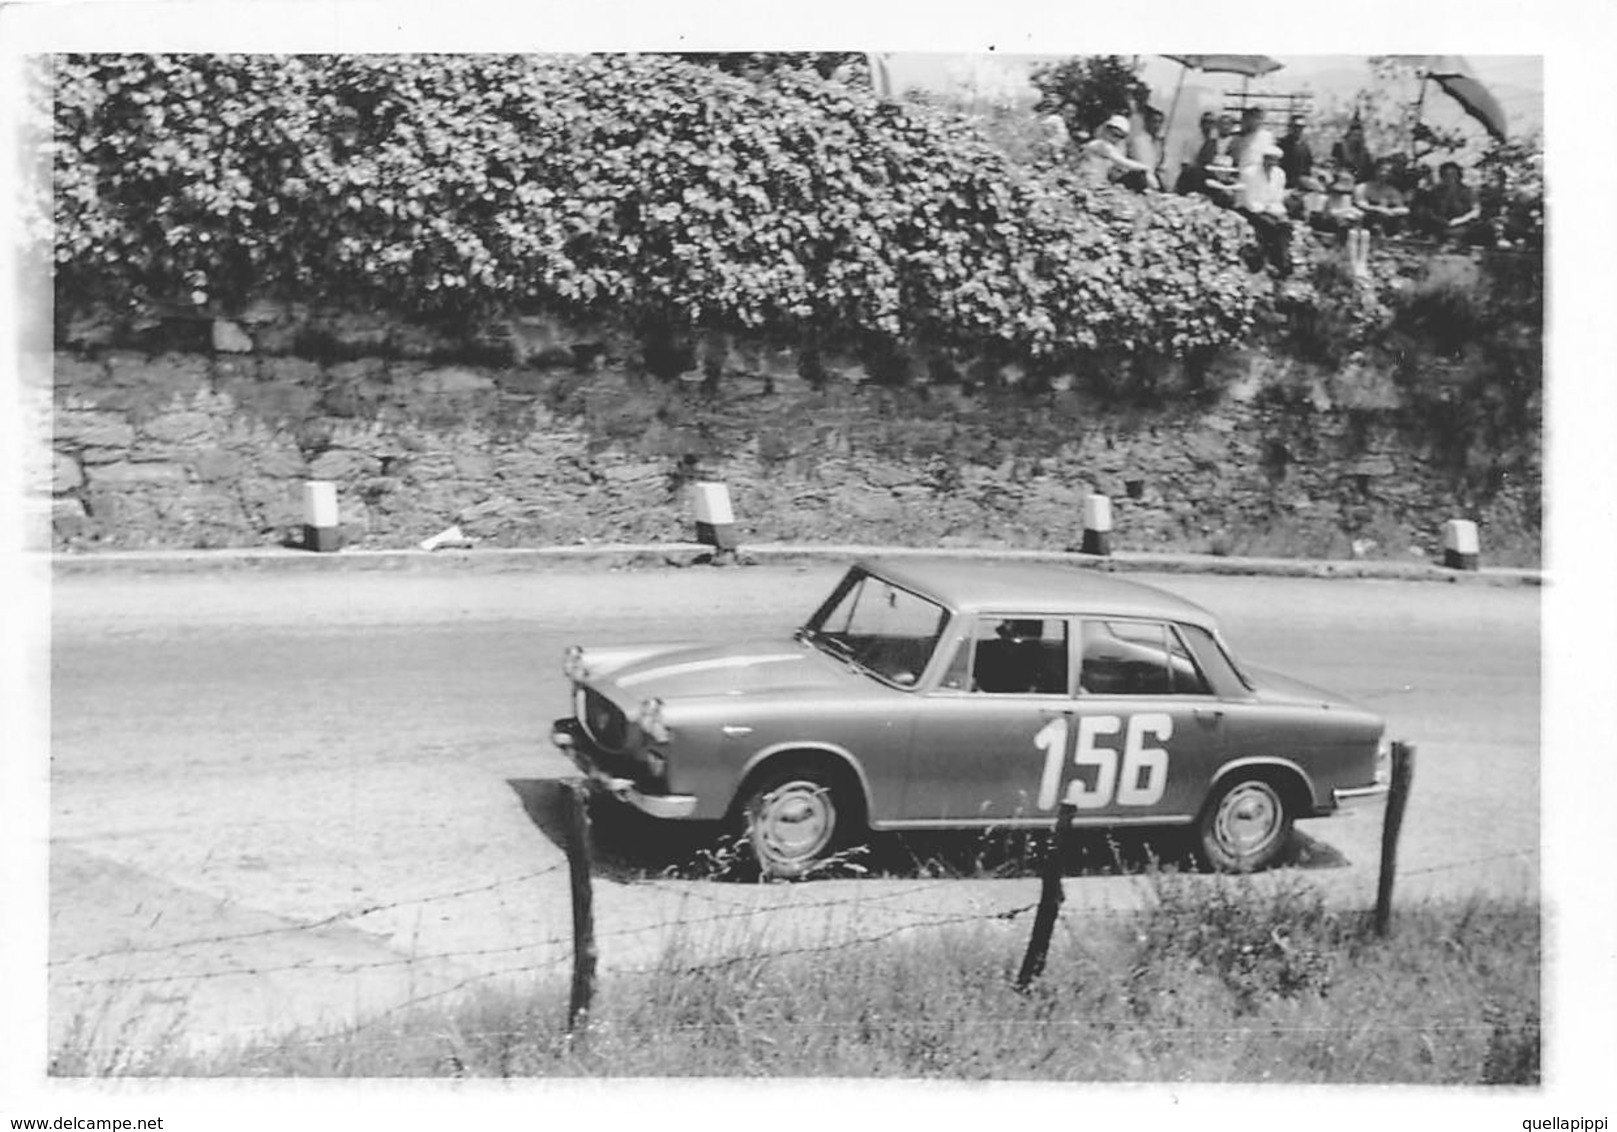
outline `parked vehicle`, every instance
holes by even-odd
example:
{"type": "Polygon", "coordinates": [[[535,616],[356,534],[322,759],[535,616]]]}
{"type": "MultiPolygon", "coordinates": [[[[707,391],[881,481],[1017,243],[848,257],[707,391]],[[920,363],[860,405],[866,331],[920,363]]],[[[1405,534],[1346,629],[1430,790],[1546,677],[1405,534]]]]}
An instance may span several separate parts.
{"type": "Polygon", "coordinates": [[[1198,853],[1214,868],[1239,873],[1268,867],[1282,855],[1293,822],[1385,796],[1390,766],[1382,719],[1338,696],[1235,660],[1207,610],[1162,590],[1073,565],[895,559],[857,562],[792,638],[734,643],[567,649],[563,669],[573,685],[575,714],[555,722],[552,739],[602,791],[658,819],[729,821],[744,833],[762,872],[796,878],[870,831],[1049,826],[1062,801],[1073,805],[1075,826],[1193,826],[1198,853]]]}

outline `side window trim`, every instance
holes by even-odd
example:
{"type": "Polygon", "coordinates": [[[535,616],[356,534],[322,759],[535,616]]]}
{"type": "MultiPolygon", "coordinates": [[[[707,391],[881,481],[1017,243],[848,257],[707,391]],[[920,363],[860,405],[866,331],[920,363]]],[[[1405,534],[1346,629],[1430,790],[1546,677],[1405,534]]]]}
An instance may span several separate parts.
{"type": "Polygon", "coordinates": [[[1075,662],[1077,645],[1074,629],[1076,618],[1069,615],[1049,613],[1035,615],[1026,611],[1004,611],[980,610],[972,614],[957,614],[957,619],[962,623],[961,630],[955,638],[955,652],[941,671],[934,691],[942,695],[1033,696],[1048,699],[1071,699],[1075,697],[1077,673],[1075,662]],[[978,648],[983,641],[982,633],[984,624],[1019,620],[1058,624],[1064,636],[1066,669],[1063,689],[1058,692],[985,692],[977,687],[978,648]],[[948,687],[947,682],[950,673],[956,670],[962,649],[970,652],[962,675],[963,687],[948,687]]]}
{"type": "MultiPolygon", "coordinates": [[[[1069,635],[1078,654],[1073,670],[1078,681],[1076,694],[1080,697],[1109,698],[1125,698],[1131,700],[1159,700],[1169,698],[1220,699],[1219,694],[1207,675],[1177,622],[1141,616],[1112,616],[1101,614],[1088,614],[1072,618],[1078,625],[1078,631],[1069,635]],[[1177,641],[1194,667],[1203,687],[1202,691],[1177,691],[1173,689],[1171,673],[1167,692],[1098,692],[1085,689],[1083,685],[1083,656],[1084,636],[1083,627],[1090,623],[1099,625],[1122,624],[1153,626],[1162,631],[1164,648],[1168,648],[1170,636],[1177,641]]],[[[1170,655],[1165,652],[1164,661],[1168,661],[1170,655]]]]}

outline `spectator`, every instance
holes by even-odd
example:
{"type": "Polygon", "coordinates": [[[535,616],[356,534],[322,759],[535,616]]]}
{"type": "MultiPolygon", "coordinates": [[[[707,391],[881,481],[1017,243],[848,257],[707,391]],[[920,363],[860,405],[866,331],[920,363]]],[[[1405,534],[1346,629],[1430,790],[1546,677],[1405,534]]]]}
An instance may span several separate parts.
{"type": "Polygon", "coordinates": [[[1125,173],[1122,179],[1125,186],[1140,191],[1160,191],[1162,187],[1158,170],[1161,163],[1161,132],[1164,119],[1162,112],[1154,107],[1148,106],[1143,110],[1141,126],[1129,134],[1125,152],[1129,158],[1147,167],[1144,173],[1133,171],[1125,173]]]}
{"type": "Polygon", "coordinates": [[[1419,230],[1438,239],[1456,239],[1469,241],[1477,236],[1482,211],[1476,195],[1464,182],[1463,170],[1456,162],[1446,161],[1438,168],[1438,184],[1417,198],[1417,205],[1412,212],[1411,221],[1419,230]]]}
{"type": "Polygon", "coordinates": [[[1128,121],[1120,115],[1114,115],[1101,124],[1094,138],[1083,145],[1077,167],[1078,176],[1086,183],[1097,185],[1120,180],[1127,174],[1150,172],[1149,167],[1127,156],[1123,150],[1129,131],[1128,121]]]}
{"type": "Polygon", "coordinates": [[[1356,186],[1353,176],[1345,169],[1338,169],[1328,183],[1323,211],[1309,219],[1310,226],[1319,232],[1339,236],[1347,251],[1350,266],[1354,274],[1361,278],[1368,277],[1368,250],[1369,234],[1363,225],[1364,214],[1354,202],[1356,186]]]}
{"type": "Polygon", "coordinates": [[[1281,166],[1289,185],[1300,185],[1304,178],[1312,175],[1314,162],[1311,148],[1303,133],[1306,121],[1302,114],[1291,114],[1287,134],[1278,142],[1282,151],[1281,166]]]}
{"type": "Polygon", "coordinates": [[[1258,159],[1258,164],[1246,164],[1240,168],[1237,190],[1237,209],[1252,225],[1265,258],[1272,264],[1282,279],[1291,273],[1290,243],[1292,232],[1285,205],[1285,175],[1280,166],[1282,152],[1277,144],[1270,143],[1263,148],[1254,151],[1258,159]]]}
{"type": "Polygon", "coordinates": [[[1363,124],[1356,112],[1343,138],[1334,145],[1331,158],[1338,168],[1345,168],[1357,183],[1369,180],[1373,173],[1374,163],[1365,142],[1363,124]]]}
{"type": "Polygon", "coordinates": [[[1409,211],[1404,195],[1394,183],[1394,164],[1384,157],[1375,162],[1371,179],[1358,185],[1355,194],[1355,204],[1364,213],[1366,228],[1384,235],[1397,235],[1403,231],[1409,211]]]}
{"type": "Polygon", "coordinates": [[[1182,163],[1175,187],[1176,192],[1186,195],[1202,191],[1209,169],[1217,158],[1222,147],[1218,117],[1209,110],[1201,115],[1199,125],[1201,136],[1187,160],[1182,163]]]}
{"type": "MultiPolygon", "coordinates": [[[[1301,220],[1313,226],[1314,218],[1324,213],[1327,200],[1327,195],[1324,183],[1312,174],[1306,174],[1299,179],[1295,187],[1288,189],[1286,204],[1288,214],[1295,220],[1301,220]]],[[[1281,168],[1285,172],[1285,163],[1282,157],[1281,168]]],[[[1287,181],[1289,187],[1290,179],[1288,174],[1287,181]]]]}
{"type": "Polygon", "coordinates": [[[1240,133],[1230,142],[1229,151],[1237,169],[1244,171],[1250,167],[1261,172],[1264,153],[1276,144],[1272,133],[1264,126],[1264,110],[1258,106],[1249,106],[1242,110],[1240,133]]]}
{"type": "Polygon", "coordinates": [[[1233,161],[1227,153],[1220,153],[1213,160],[1207,169],[1202,189],[1203,193],[1216,203],[1225,207],[1235,207],[1239,188],[1238,173],[1233,161]]]}

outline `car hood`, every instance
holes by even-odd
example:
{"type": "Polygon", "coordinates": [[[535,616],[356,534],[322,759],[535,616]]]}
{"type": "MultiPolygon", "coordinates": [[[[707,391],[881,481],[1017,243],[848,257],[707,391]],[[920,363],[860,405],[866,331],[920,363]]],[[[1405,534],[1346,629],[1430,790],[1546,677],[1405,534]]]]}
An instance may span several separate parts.
{"type": "Polygon", "coordinates": [[[806,644],[789,639],[672,649],[636,661],[612,672],[603,682],[617,686],[626,701],[654,697],[670,700],[686,696],[734,695],[809,689],[845,685],[851,680],[866,684],[874,681],[806,644]]]}
{"type": "Polygon", "coordinates": [[[1267,703],[1287,705],[1301,705],[1348,709],[1359,711],[1366,710],[1337,694],[1271,670],[1247,665],[1243,669],[1259,699],[1267,703]]]}

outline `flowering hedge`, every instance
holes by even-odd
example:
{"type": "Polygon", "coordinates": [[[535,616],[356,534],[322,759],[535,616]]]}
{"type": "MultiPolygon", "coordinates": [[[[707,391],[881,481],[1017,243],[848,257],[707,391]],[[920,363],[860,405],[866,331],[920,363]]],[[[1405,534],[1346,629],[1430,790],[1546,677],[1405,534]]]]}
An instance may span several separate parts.
{"type": "Polygon", "coordinates": [[[1241,221],[1201,203],[1081,188],[1057,175],[1016,165],[953,117],[923,106],[881,104],[868,90],[793,69],[752,80],[666,56],[70,56],[54,64],[54,255],[59,299],[175,299],[225,314],[257,296],[373,304],[420,314],[462,316],[545,305],[692,326],[919,341],[1052,361],[1119,348],[1174,356],[1232,340],[1249,327],[1255,300],[1237,253],[1248,237],[1241,221]]]}

